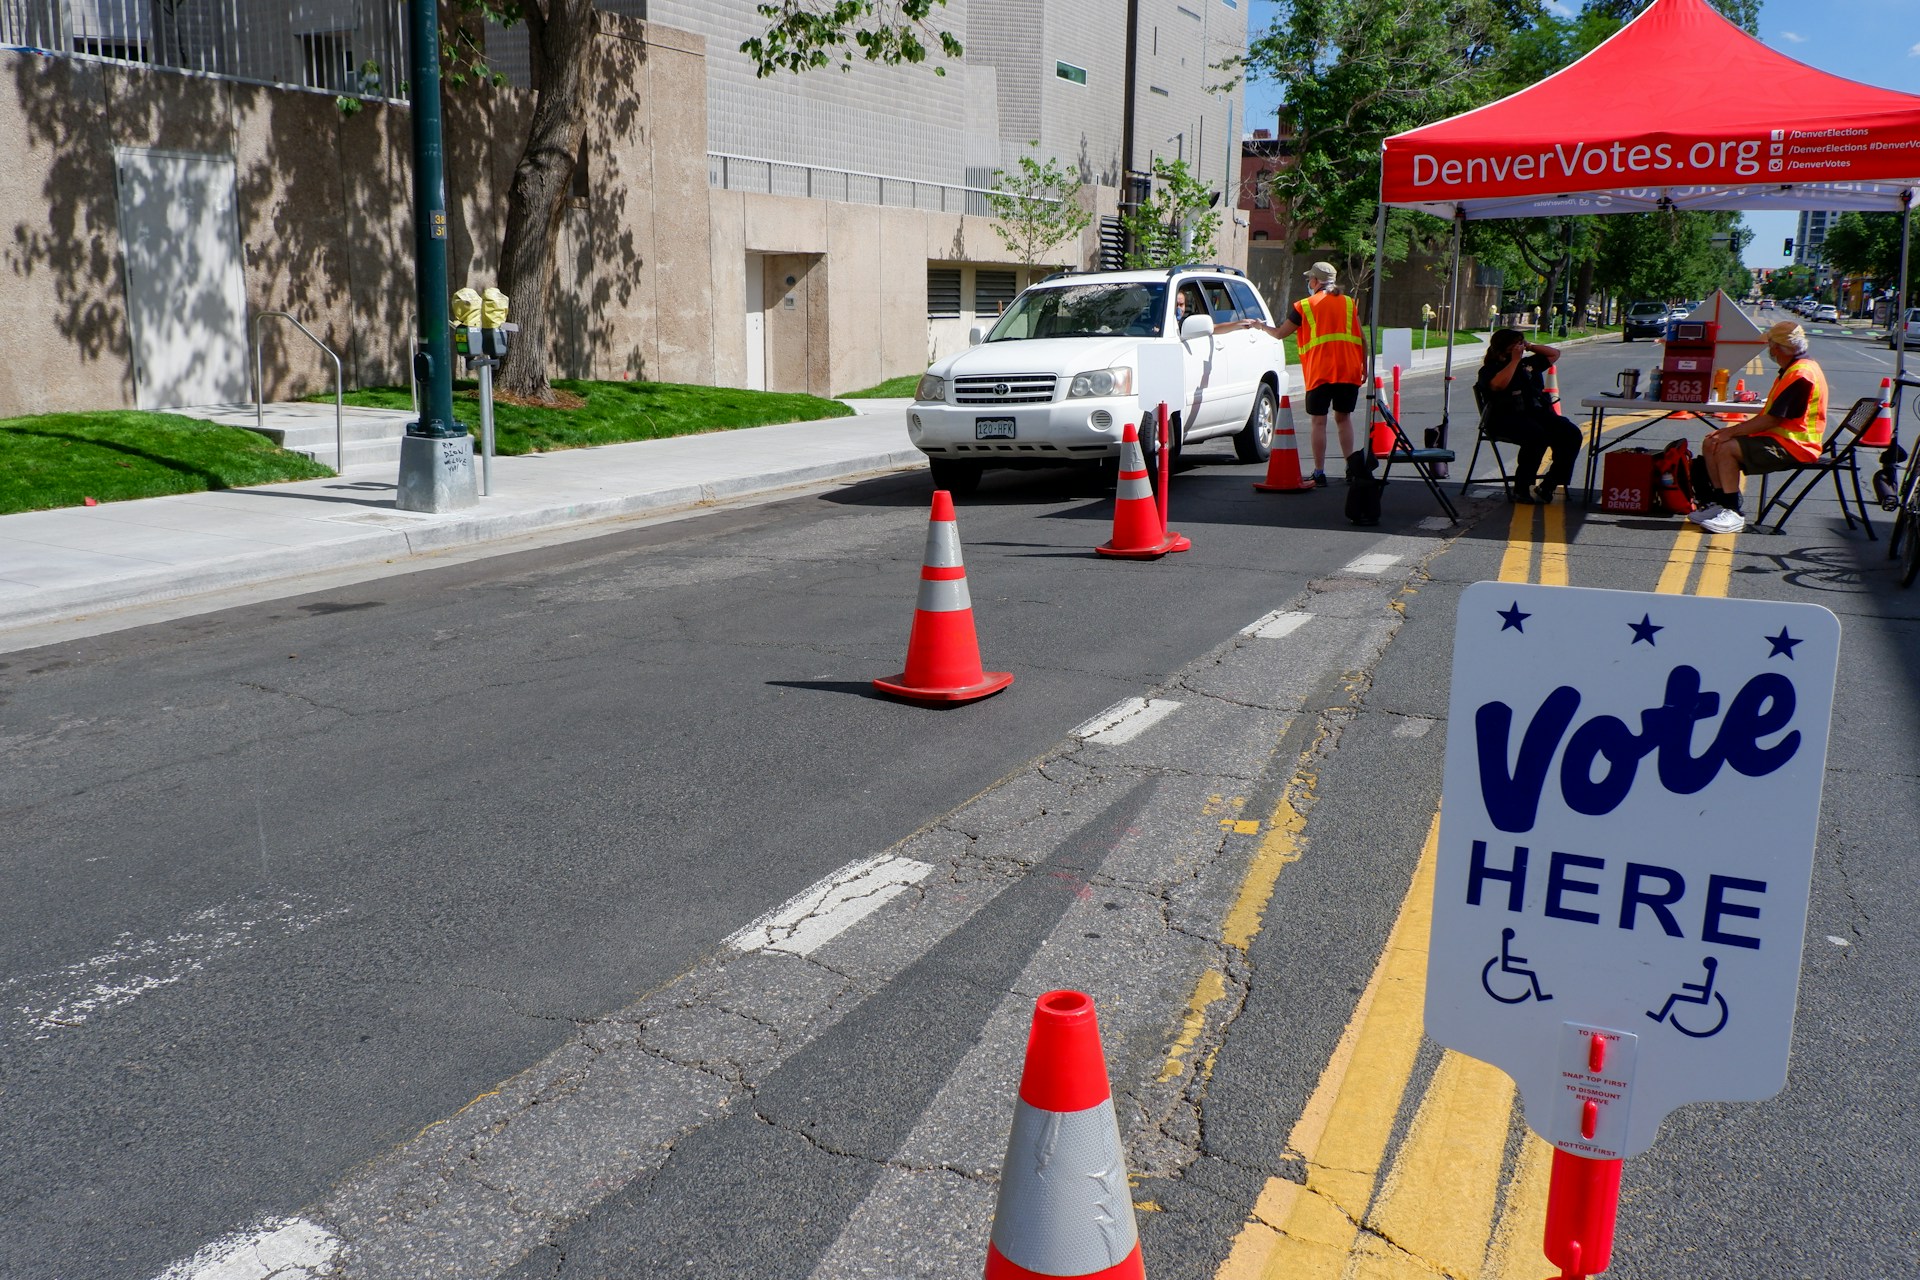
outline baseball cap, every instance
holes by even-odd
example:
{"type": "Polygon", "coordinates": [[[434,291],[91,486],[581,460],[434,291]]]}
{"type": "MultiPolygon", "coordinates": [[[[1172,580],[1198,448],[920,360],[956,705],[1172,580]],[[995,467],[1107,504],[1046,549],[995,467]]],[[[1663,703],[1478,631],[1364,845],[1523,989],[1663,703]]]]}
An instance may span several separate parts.
{"type": "Polygon", "coordinates": [[[1336,268],[1330,263],[1323,261],[1315,261],[1307,270],[1304,275],[1310,278],[1316,278],[1329,282],[1335,281],[1337,274],[1336,268]]]}
{"type": "Polygon", "coordinates": [[[1769,344],[1794,345],[1805,341],[1804,329],[1798,324],[1789,320],[1782,320],[1771,326],[1765,333],[1769,344]]]}

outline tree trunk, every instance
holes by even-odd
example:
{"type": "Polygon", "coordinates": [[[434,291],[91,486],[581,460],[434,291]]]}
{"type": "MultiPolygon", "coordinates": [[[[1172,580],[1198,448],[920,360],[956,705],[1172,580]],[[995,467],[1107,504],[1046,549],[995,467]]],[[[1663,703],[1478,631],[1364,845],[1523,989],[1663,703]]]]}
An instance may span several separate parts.
{"type": "Polygon", "coordinates": [[[1578,323],[1584,323],[1589,303],[1592,298],[1595,274],[1595,262],[1590,258],[1582,263],[1575,279],[1573,304],[1573,316],[1578,323]]]}
{"type": "Polygon", "coordinates": [[[499,374],[500,389],[528,399],[552,400],[548,369],[550,303],[560,227],[585,127],[586,90],[593,73],[596,20],[592,0],[529,0],[522,7],[537,90],[529,134],[510,186],[500,265],[501,289],[511,298],[512,314],[520,330],[499,374]]]}

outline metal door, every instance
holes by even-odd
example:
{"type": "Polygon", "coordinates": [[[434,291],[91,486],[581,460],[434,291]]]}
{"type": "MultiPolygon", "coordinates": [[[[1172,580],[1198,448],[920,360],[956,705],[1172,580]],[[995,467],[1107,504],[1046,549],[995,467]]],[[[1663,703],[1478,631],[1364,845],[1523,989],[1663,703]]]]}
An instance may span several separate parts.
{"type": "Polygon", "coordinates": [[[745,280],[745,328],[746,388],[763,391],[767,389],[766,372],[765,255],[750,252],[746,257],[745,280]]]}
{"type": "Polygon", "coordinates": [[[247,305],[236,208],[235,166],[231,157],[126,148],[115,149],[118,208],[137,403],[143,409],[246,402],[252,398],[246,337],[247,305]]]}

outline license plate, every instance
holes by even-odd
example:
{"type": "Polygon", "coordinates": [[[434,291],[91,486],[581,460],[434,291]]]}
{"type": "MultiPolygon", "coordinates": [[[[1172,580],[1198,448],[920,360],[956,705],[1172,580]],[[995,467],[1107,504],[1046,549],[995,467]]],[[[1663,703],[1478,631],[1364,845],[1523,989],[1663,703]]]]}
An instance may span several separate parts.
{"type": "Polygon", "coordinates": [[[1011,417],[976,417],[976,439],[987,439],[998,438],[1011,439],[1015,438],[1015,419],[1011,417]]]}

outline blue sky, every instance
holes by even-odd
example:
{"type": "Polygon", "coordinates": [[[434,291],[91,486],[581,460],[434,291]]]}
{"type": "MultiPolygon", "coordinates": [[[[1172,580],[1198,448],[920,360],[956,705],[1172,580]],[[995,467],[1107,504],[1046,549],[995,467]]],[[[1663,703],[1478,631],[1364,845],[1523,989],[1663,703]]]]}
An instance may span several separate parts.
{"type": "MultiPolygon", "coordinates": [[[[1920,94],[1920,0],[1763,0],[1759,35],[1770,47],[1821,70],[1882,87],[1920,94]]],[[[1783,240],[1795,234],[1796,215],[1791,213],[1744,214],[1755,235],[1745,257],[1748,265],[1757,267],[1780,266],[1789,260],[1781,251],[1783,240]]],[[[1261,127],[1274,118],[1279,96],[1272,85],[1248,84],[1245,105],[1249,128],[1261,127]]],[[[1250,30],[1257,35],[1274,21],[1276,0],[1250,0],[1250,30]]],[[[1765,95],[1764,85],[1728,85],[1730,94],[1765,95]]],[[[1548,7],[1571,14],[1581,0],[1547,0],[1548,7]]]]}

